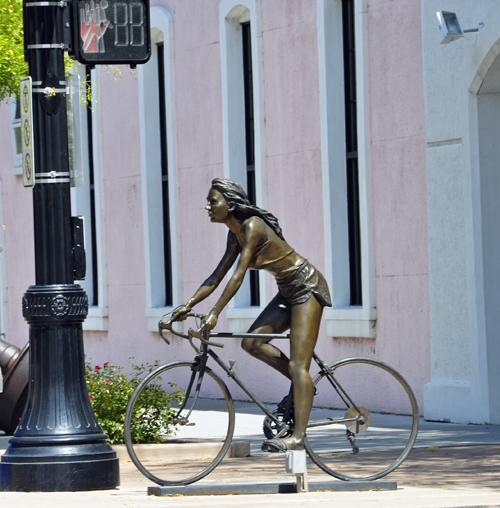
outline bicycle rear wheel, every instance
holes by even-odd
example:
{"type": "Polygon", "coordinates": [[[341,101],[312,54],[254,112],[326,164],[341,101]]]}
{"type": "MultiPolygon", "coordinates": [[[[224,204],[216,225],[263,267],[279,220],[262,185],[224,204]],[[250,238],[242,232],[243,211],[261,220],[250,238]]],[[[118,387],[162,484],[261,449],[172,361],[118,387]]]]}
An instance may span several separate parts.
{"type": "Polygon", "coordinates": [[[206,366],[201,377],[199,364],[179,361],[161,366],[146,377],[137,387],[128,404],[125,422],[125,441],[129,455],[136,466],[147,478],[161,485],[186,485],[199,480],[208,474],[222,461],[230,446],[234,429],[235,416],[232,398],[224,382],[210,369],[206,366]]]}
{"type": "Polygon", "coordinates": [[[329,367],[333,373],[333,378],[322,373],[318,374],[313,381],[317,391],[307,431],[306,449],[312,460],[325,472],[341,480],[373,480],[383,477],[399,466],[409,454],[417,437],[419,420],[417,402],[409,385],[399,373],[384,363],[366,358],[351,358],[334,363],[329,367]],[[336,420],[343,420],[343,423],[331,423],[336,420]],[[314,426],[315,422],[324,425],[314,426]]]}

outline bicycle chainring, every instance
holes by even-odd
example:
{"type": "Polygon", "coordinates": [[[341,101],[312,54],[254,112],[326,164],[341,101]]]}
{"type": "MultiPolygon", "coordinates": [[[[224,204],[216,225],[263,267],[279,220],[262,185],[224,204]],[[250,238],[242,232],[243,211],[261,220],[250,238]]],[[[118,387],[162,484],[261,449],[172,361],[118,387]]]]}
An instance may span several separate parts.
{"type": "MultiPolygon", "coordinates": [[[[277,424],[270,418],[266,416],[263,423],[263,432],[267,439],[271,439],[275,437],[278,433],[277,424]]],[[[289,427],[288,430],[280,437],[285,438],[291,435],[294,428],[293,411],[286,422],[289,427]]],[[[277,409],[272,412],[273,415],[277,417],[280,422],[283,422],[284,411],[280,409],[277,409]]]]}

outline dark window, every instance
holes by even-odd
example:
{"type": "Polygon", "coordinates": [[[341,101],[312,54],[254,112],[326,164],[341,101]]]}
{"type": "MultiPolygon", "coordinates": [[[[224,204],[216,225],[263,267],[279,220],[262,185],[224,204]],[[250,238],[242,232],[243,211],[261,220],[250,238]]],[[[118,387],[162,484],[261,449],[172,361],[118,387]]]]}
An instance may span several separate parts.
{"type": "Polygon", "coordinates": [[[172,277],[172,268],[171,245],[169,192],[168,167],[167,127],[166,116],[165,91],[164,47],[164,44],[157,44],[158,74],[159,112],[160,122],[160,141],[161,163],[162,187],[163,228],[164,248],[165,278],[165,305],[169,306],[173,305],[172,277]]]}
{"type": "Polygon", "coordinates": [[[342,0],[343,28],[344,66],[345,96],[346,147],[347,187],[348,224],[349,236],[349,263],[350,285],[350,305],[362,305],[361,256],[360,231],[359,190],[358,159],[356,85],[356,71],[354,7],[354,0],[342,0]]]}
{"type": "MultiPolygon", "coordinates": [[[[243,70],[244,76],[245,114],[246,163],[247,165],[247,194],[252,204],[256,204],[255,163],[255,155],[254,116],[254,102],[253,91],[252,68],[251,29],[250,22],[242,23],[243,70]]],[[[250,306],[260,306],[259,281],[258,270],[249,270],[250,284],[250,306]]]]}
{"type": "Polygon", "coordinates": [[[88,105],[86,109],[87,113],[87,136],[89,169],[88,173],[89,177],[90,207],[91,253],[92,257],[92,273],[88,275],[92,278],[92,295],[89,295],[92,300],[90,304],[94,306],[98,306],[99,299],[98,286],[98,268],[96,222],[96,198],[95,185],[94,164],[93,141],[92,106],[92,90],[91,67],[86,66],[86,82],[88,105]]]}

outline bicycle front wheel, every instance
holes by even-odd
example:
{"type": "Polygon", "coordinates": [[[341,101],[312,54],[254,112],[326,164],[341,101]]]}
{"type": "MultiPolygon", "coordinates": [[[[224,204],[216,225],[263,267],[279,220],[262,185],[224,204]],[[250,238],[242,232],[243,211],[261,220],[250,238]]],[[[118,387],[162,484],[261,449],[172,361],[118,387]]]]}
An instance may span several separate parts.
{"type": "Polygon", "coordinates": [[[332,375],[318,374],[313,380],[316,390],[313,409],[307,431],[306,449],[314,463],[327,473],[341,480],[373,480],[383,477],[398,467],[409,454],[417,437],[419,421],[418,405],[410,386],[398,372],[384,363],[367,358],[352,358],[337,362],[329,366],[332,375]]]}
{"type": "Polygon", "coordinates": [[[235,421],[234,406],[231,396],[224,382],[208,367],[200,370],[200,366],[195,363],[180,361],[161,366],[142,380],[132,395],[127,408],[125,424],[125,441],[129,455],[136,466],[146,477],[160,485],[186,485],[199,480],[208,474],[219,464],[226,454],[231,444],[235,421]]]}

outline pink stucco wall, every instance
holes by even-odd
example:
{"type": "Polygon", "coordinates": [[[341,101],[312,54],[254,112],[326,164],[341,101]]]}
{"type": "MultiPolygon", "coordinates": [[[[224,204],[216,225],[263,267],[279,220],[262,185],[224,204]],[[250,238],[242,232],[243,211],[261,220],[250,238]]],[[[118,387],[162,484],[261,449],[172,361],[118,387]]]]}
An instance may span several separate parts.
{"type": "Polygon", "coordinates": [[[266,122],[266,136],[268,184],[268,207],[279,219],[287,239],[295,249],[314,263],[320,270],[324,270],[323,220],[319,100],[317,34],[315,2],[311,0],[294,2],[264,2],[262,10],[264,67],[265,82],[264,86],[266,122]]]}
{"type": "Polygon", "coordinates": [[[109,70],[100,68],[99,104],[101,119],[103,197],[101,203],[103,207],[105,248],[109,313],[109,332],[85,332],[85,350],[88,356],[98,363],[108,361],[127,366],[128,358],[134,356],[132,345],[143,333],[145,326],[145,286],[141,184],[140,135],[138,122],[139,114],[136,73],[126,68],[121,69],[121,77],[109,70]]]}
{"type": "Polygon", "coordinates": [[[369,4],[370,80],[374,229],[377,308],[377,331],[376,354],[403,372],[414,389],[422,406],[423,384],[430,380],[429,282],[427,230],[427,211],[423,74],[420,0],[404,0],[393,2],[371,0],[369,4]]]}
{"type": "MultiPolygon", "coordinates": [[[[392,364],[406,376],[422,403],[422,387],[430,378],[425,151],[422,56],[419,0],[368,1],[369,24],[370,108],[377,326],[377,339],[332,339],[322,325],[318,347],[325,360],[357,355],[374,356],[392,364]]],[[[293,247],[323,271],[326,265],[323,217],[317,19],[316,0],[262,1],[262,32],[267,190],[268,209],[279,218],[286,237],[293,247]]],[[[156,333],[146,332],[146,295],[138,88],[135,73],[123,68],[121,78],[116,79],[110,71],[100,68],[100,104],[102,121],[103,193],[104,228],[109,314],[109,332],[85,332],[85,350],[95,363],[109,362],[126,365],[132,356],[135,362],[192,358],[192,350],[176,339],[168,350],[156,333]]],[[[152,1],[167,8],[174,18],[174,70],[178,166],[180,269],[184,302],[215,267],[224,251],[226,232],[223,226],[209,224],[204,205],[211,179],[223,175],[223,133],[219,16],[219,0],[204,0],[202,11],[197,0],[152,1]]],[[[20,177],[14,177],[2,161],[3,200],[6,228],[6,254],[9,309],[9,340],[20,345],[27,341],[29,331],[19,311],[22,293],[34,282],[31,192],[23,189],[20,177]]],[[[286,385],[277,374],[247,356],[236,341],[225,348],[223,358],[237,358],[239,371],[261,397],[280,400],[286,385]]],[[[3,104],[0,110],[0,147],[7,161],[11,159],[10,128],[3,104]]],[[[199,307],[199,311],[209,311],[213,298],[199,307]]],[[[219,328],[227,330],[227,320],[222,316],[219,328]]]]}

